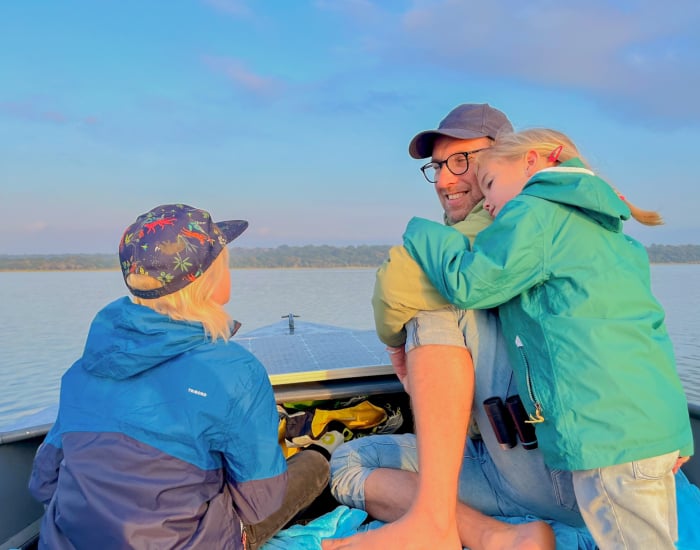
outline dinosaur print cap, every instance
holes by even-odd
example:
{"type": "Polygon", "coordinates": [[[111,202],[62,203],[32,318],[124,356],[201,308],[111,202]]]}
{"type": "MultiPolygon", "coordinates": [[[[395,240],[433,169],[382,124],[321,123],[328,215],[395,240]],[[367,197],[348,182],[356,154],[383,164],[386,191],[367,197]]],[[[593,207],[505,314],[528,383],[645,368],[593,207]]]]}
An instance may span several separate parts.
{"type": "Polygon", "coordinates": [[[125,283],[133,295],[146,299],[158,298],[178,291],[194,281],[208,269],[227,244],[239,236],[248,226],[248,221],[234,220],[215,223],[208,212],[183,204],[171,204],[158,206],[141,215],[125,230],[119,245],[119,257],[125,283]],[[162,286],[148,290],[136,289],[128,283],[128,276],[133,273],[147,275],[159,281],[162,286]]]}

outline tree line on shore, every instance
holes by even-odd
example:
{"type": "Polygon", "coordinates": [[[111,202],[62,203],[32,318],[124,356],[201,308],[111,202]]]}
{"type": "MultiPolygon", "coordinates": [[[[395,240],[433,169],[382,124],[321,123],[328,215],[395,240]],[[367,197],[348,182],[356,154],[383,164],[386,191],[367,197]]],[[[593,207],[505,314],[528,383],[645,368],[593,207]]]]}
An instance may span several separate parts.
{"type": "MultiPolygon", "coordinates": [[[[355,267],[377,267],[388,257],[389,245],[366,245],[341,247],[326,245],[317,245],[295,246],[282,245],[275,248],[231,248],[231,268],[332,268],[355,267]]],[[[57,254],[55,255],[0,255],[0,271],[115,270],[119,268],[117,254],[57,254]]],[[[651,263],[700,263],[700,245],[664,245],[654,244],[646,247],[651,263]]]]}

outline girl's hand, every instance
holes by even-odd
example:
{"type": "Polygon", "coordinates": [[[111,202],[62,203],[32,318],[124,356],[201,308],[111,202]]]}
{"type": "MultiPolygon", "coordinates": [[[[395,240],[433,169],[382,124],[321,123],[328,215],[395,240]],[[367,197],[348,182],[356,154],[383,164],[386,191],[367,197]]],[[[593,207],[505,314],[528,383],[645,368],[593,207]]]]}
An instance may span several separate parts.
{"type": "Polygon", "coordinates": [[[690,457],[679,457],[676,462],[673,468],[673,473],[675,474],[678,472],[682,465],[689,461],[690,457]]]}

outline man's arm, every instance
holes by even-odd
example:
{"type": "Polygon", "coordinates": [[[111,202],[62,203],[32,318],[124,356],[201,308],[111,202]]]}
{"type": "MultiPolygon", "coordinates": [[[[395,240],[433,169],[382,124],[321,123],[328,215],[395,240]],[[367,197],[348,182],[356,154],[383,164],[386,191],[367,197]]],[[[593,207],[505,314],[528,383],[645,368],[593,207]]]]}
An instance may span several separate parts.
{"type": "MultiPolygon", "coordinates": [[[[402,346],[405,342],[405,324],[419,311],[440,309],[449,304],[436,289],[427,276],[402,245],[390,249],[389,258],[377,271],[372,303],[377,333],[381,341],[392,347],[402,346]]],[[[452,227],[471,240],[492,222],[489,215],[479,204],[465,219],[452,227]]]]}
{"type": "Polygon", "coordinates": [[[372,302],[376,329],[379,339],[384,343],[393,347],[403,346],[406,338],[405,325],[418,311],[439,309],[449,304],[433,286],[427,276],[410,256],[403,246],[396,246],[390,250],[388,259],[377,271],[372,302]]]}

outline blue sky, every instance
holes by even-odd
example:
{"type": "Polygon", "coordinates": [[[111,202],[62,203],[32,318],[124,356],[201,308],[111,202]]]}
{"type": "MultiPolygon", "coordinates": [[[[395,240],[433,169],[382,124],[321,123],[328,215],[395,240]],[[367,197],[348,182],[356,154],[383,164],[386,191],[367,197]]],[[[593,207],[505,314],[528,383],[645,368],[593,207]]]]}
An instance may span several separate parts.
{"type": "Polygon", "coordinates": [[[700,4],[697,0],[641,1],[389,0],[240,0],[85,0],[25,1],[0,3],[0,205],[3,215],[0,254],[114,252],[122,231],[137,215],[160,203],[183,202],[209,210],[215,219],[245,218],[252,225],[236,244],[246,247],[317,244],[349,245],[397,243],[411,215],[440,219],[437,198],[417,170],[422,163],[408,157],[407,144],[417,131],[433,128],[452,107],[465,102],[487,102],[507,112],[517,129],[545,125],[568,133],[597,171],[641,207],[660,209],[667,223],[662,228],[645,228],[631,221],[626,230],[645,244],[700,244],[700,196],[696,163],[700,139],[700,4]]]}

